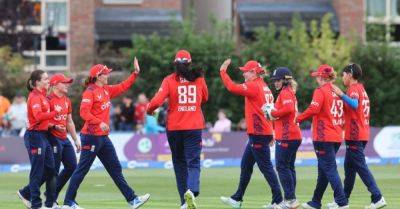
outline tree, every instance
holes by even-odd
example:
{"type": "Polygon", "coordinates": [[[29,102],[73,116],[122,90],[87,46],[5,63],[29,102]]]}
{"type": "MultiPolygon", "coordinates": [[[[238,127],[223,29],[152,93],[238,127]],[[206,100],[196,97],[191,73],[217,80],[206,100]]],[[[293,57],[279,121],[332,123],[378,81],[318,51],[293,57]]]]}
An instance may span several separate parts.
{"type": "Polygon", "coordinates": [[[0,85],[0,94],[12,99],[14,95],[19,92],[26,92],[25,84],[28,76],[23,70],[25,65],[27,64],[25,59],[23,59],[21,55],[17,53],[13,53],[10,47],[0,47],[0,76],[1,80],[0,85]]]}

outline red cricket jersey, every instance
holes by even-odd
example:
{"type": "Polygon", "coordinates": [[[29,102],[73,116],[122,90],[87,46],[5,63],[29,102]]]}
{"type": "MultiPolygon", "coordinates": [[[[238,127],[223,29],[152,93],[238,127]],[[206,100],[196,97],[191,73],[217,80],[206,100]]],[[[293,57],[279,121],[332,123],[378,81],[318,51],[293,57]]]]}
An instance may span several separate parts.
{"type": "Polygon", "coordinates": [[[332,83],[328,83],[322,86],[321,86],[314,91],[313,98],[310,106],[301,114],[297,117],[298,123],[305,120],[312,116],[313,118],[312,125],[313,141],[332,142],[343,142],[343,132],[344,114],[343,101],[332,90],[332,83]]]}
{"type": "MultiPolygon", "coordinates": [[[[65,127],[67,126],[67,119],[68,115],[72,113],[72,107],[70,99],[66,96],[64,96],[60,97],[53,93],[48,98],[50,105],[50,109],[52,112],[55,108],[57,106],[61,107],[61,110],[59,114],[54,117],[50,120],[50,124],[55,125],[61,125],[65,127]]],[[[67,139],[67,131],[62,131],[54,129],[50,129],[50,133],[58,138],[63,139],[63,140],[67,139]]]]}
{"type": "Polygon", "coordinates": [[[100,125],[103,122],[109,125],[109,113],[111,105],[110,99],[118,96],[129,89],[134,82],[136,78],[136,74],[132,73],[129,78],[122,82],[118,84],[114,85],[106,85],[102,87],[98,86],[95,84],[90,84],[84,92],[82,98],[80,109],[80,115],[85,122],[83,127],[81,133],[90,135],[103,136],[109,134],[109,130],[105,131],[101,130],[100,125]]]}
{"type": "Polygon", "coordinates": [[[208,89],[204,78],[201,77],[192,82],[180,77],[175,72],[164,78],[164,79],[159,90],[151,100],[147,108],[147,113],[151,114],[156,109],[163,104],[164,100],[168,97],[168,105],[167,130],[183,130],[204,129],[205,125],[205,122],[201,107],[208,99],[208,89]]]}
{"type": "Polygon", "coordinates": [[[300,129],[298,125],[295,121],[295,117],[297,113],[297,99],[295,93],[291,87],[284,87],[281,91],[275,103],[275,109],[270,114],[277,119],[274,122],[274,131],[276,140],[302,140],[300,129]]]}
{"type": "Polygon", "coordinates": [[[370,132],[369,122],[370,118],[370,103],[369,98],[364,88],[363,84],[357,83],[350,86],[347,91],[347,94],[350,98],[358,100],[358,108],[356,109],[351,108],[349,105],[345,104],[344,108],[345,112],[345,140],[355,140],[368,141],[370,132]]]}
{"type": "Polygon", "coordinates": [[[266,119],[264,114],[262,110],[262,106],[267,103],[273,103],[274,101],[273,95],[272,93],[262,78],[258,78],[252,81],[249,81],[241,84],[237,84],[233,82],[225,70],[220,71],[220,75],[224,84],[229,91],[235,94],[240,95],[245,97],[245,118],[247,126],[247,133],[257,135],[273,135],[273,126],[272,122],[266,119]]]}
{"type": "Polygon", "coordinates": [[[50,106],[48,101],[46,97],[46,91],[40,91],[37,89],[33,89],[29,94],[27,102],[28,124],[28,130],[44,131],[48,131],[49,123],[50,119],[56,116],[58,112],[52,111],[50,111],[50,106]]]}

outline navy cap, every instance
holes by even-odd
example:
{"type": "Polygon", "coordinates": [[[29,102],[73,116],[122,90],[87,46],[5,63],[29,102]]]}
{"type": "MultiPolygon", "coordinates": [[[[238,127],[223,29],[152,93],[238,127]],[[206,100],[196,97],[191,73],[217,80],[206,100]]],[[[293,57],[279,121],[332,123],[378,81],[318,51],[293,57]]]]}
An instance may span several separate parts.
{"type": "Polygon", "coordinates": [[[286,67],[279,67],[275,69],[271,77],[272,80],[275,80],[288,79],[292,78],[292,73],[290,69],[286,67]]]}

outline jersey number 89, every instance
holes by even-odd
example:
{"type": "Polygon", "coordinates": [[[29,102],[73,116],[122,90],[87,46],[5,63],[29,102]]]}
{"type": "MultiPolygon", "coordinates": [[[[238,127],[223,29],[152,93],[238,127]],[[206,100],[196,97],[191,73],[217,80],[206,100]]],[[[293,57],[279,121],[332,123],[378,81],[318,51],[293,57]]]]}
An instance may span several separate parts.
{"type": "Polygon", "coordinates": [[[196,86],[194,85],[190,85],[186,86],[178,86],[178,103],[181,104],[185,104],[189,103],[191,104],[196,103],[196,86]]]}

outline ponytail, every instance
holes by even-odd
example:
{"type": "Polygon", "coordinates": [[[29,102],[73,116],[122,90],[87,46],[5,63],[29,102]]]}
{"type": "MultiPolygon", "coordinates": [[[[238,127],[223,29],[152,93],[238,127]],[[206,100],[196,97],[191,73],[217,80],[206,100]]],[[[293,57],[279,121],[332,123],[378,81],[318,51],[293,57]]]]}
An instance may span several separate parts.
{"type": "Polygon", "coordinates": [[[97,80],[97,78],[95,77],[89,77],[85,79],[84,83],[84,87],[85,89],[91,84],[95,83],[97,80]]]}
{"type": "Polygon", "coordinates": [[[36,86],[36,82],[41,80],[42,75],[46,72],[42,70],[34,70],[31,74],[28,80],[27,81],[26,88],[27,86],[28,91],[32,91],[36,86]]]}

